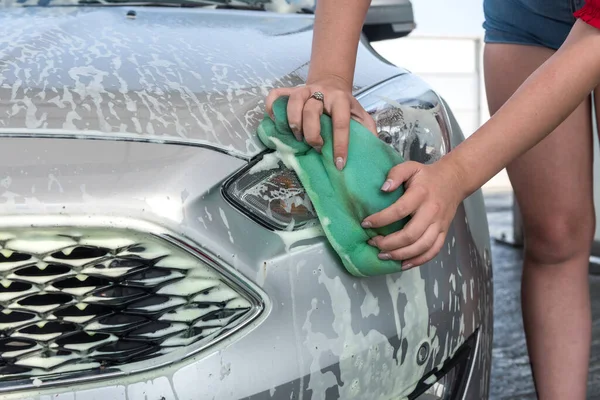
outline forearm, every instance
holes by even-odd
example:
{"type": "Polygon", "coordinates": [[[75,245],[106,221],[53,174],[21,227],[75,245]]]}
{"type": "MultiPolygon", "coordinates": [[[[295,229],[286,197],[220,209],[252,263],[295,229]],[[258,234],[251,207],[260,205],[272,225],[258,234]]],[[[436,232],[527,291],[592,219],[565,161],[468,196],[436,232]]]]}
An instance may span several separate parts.
{"type": "Polygon", "coordinates": [[[578,21],[562,48],[533,74],[489,121],[470,137],[440,161],[452,165],[459,175],[465,197],[476,190],[513,160],[537,144],[558,126],[585,98],[600,82],[600,31],[582,22],[578,21]]]}
{"type": "Polygon", "coordinates": [[[371,0],[319,0],[317,2],[310,68],[309,69],[308,81],[312,82],[324,77],[334,77],[338,79],[350,90],[352,86],[359,40],[367,11],[370,5],[371,0]]]}

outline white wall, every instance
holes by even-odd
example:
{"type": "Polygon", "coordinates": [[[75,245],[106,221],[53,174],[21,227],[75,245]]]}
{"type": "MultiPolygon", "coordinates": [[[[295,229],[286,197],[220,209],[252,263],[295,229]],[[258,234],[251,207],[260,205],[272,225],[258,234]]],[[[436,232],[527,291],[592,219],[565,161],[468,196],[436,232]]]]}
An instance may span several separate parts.
{"type": "Polygon", "coordinates": [[[482,25],[484,20],[483,5],[483,0],[412,0],[417,27],[413,34],[419,36],[448,36],[452,37],[463,36],[480,36],[484,33],[482,25]]]}

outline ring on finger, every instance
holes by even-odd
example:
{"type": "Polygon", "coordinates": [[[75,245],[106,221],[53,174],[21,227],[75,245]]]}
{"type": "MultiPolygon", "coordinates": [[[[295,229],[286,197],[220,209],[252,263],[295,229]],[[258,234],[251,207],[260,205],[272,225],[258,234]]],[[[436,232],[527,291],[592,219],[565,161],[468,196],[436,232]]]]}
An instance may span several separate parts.
{"type": "Polygon", "coordinates": [[[313,98],[324,103],[324,94],[320,91],[315,91],[315,92],[311,94],[310,98],[313,98]]]}

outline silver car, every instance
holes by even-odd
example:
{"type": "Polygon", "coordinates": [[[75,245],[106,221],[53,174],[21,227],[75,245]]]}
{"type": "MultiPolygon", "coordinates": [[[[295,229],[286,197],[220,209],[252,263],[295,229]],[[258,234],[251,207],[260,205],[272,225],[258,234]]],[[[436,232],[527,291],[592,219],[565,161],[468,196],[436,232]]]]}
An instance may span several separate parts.
{"type": "MultiPolygon", "coordinates": [[[[409,272],[360,279],[349,275],[323,235],[311,204],[294,174],[280,165],[258,140],[255,131],[264,114],[264,99],[270,88],[303,84],[307,74],[314,18],[310,2],[225,2],[186,0],[79,0],[2,0],[0,14],[0,393],[2,400],[24,399],[62,400],[281,399],[484,399],[488,396],[492,332],[492,276],[488,227],[480,191],[462,202],[442,250],[435,260],[409,272]]],[[[420,78],[387,62],[369,46],[369,41],[401,37],[414,27],[410,1],[373,1],[358,54],[354,93],[377,122],[380,138],[409,159],[431,164],[462,141],[464,137],[447,104],[420,78]]]]}

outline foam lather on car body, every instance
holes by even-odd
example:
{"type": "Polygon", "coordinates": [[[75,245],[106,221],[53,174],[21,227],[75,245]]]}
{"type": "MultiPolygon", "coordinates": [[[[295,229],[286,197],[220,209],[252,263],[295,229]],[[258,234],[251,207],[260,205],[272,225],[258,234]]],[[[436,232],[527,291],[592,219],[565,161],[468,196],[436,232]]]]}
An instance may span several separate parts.
{"type": "Polygon", "coordinates": [[[324,142],[321,154],[305,143],[297,141],[289,128],[286,112],[288,97],[280,97],[273,105],[274,121],[266,115],[258,129],[259,138],[268,147],[275,150],[285,165],[295,171],[309,196],[317,213],[329,242],[340,257],[346,269],[353,275],[362,277],[399,272],[402,263],[392,260],[379,260],[377,248],[366,244],[369,239],[378,235],[387,235],[403,228],[407,220],[400,221],[386,227],[375,229],[363,229],[360,223],[364,218],[393,204],[404,192],[402,187],[391,193],[384,193],[380,188],[391,168],[404,161],[400,154],[380,140],[361,124],[352,120],[350,126],[350,136],[347,162],[343,171],[336,170],[333,159],[332,119],[326,115],[321,116],[321,132],[324,142]]]}

